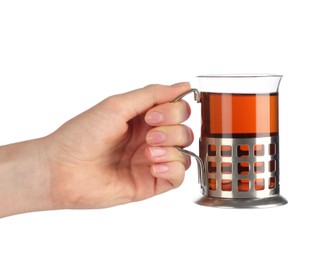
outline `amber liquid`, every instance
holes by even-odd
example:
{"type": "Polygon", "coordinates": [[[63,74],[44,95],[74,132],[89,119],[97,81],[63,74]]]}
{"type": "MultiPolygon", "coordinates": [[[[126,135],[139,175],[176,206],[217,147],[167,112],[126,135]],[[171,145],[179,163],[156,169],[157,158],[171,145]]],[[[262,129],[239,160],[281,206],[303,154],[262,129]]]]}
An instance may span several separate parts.
{"type": "MultiPolygon", "coordinates": [[[[226,94],[201,92],[201,102],[202,124],[201,137],[224,138],[241,138],[264,137],[278,135],[278,93],[264,94],[226,94]]],[[[227,191],[232,191],[232,186],[231,181],[227,180],[222,180],[221,185],[221,189],[227,191]]],[[[241,180],[238,186],[238,191],[248,191],[249,180],[241,180]]],[[[256,190],[263,189],[265,184],[263,179],[256,179],[255,184],[256,190]]],[[[216,179],[209,179],[209,189],[216,190],[216,179]]],[[[244,155],[248,148],[244,146],[239,149],[244,155]]],[[[245,161],[241,166],[243,170],[241,174],[245,173],[245,161]]],[[[258,148],[254,153],[259,153],[258,148]]],[[[258,164],[256,166],[258,171],[258,164]]],[[[227,151],[221,151],[223,153],[227,151]]]]}
{"type": "Polygon", "coordinates": [[[201,137],[223,137],[241,138],[260,137],[273,136],[278,134],[278,93],[264,94],[226,94],[203,92],[201,94],[201,104],[202,122],[201,137]]]}

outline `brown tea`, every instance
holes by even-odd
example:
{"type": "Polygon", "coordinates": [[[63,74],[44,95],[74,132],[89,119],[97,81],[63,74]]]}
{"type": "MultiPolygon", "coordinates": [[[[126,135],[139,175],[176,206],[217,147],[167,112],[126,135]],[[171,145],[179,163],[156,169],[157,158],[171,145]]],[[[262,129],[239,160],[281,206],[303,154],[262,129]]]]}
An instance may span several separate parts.
{"type": "Polygon", "coordinates": [[[202,126],[201,137],[231,137],[235,138],[252,137],[260,137],[273,136],[278,134],[278,93],[264,94],[237,94],[201,92],[201,100],[202,126]]]}

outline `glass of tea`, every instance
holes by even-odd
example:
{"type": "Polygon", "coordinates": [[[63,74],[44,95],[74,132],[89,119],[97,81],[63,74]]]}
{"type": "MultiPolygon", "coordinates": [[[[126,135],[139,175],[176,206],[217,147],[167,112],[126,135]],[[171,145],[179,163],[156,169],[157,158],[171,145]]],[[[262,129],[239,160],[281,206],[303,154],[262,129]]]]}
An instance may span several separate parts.
{"type": "Polygon", "coordinates": [[[199,90],[193,89],[177,98],[175,102],[190,92],[194,92],[196,101],[201,103],[201,116],[202,120],[199,144],[199,156],[181,148],[176,148],[196,158],[199,166],[199,180],[203,196],[196,202],[201,205],[218,207],[251,208],[276,206],[286,204],[287,200],[279,194],[279,145],[278,90],[282,75],[206,75],[197,77],[200,84],[199,90]]]}

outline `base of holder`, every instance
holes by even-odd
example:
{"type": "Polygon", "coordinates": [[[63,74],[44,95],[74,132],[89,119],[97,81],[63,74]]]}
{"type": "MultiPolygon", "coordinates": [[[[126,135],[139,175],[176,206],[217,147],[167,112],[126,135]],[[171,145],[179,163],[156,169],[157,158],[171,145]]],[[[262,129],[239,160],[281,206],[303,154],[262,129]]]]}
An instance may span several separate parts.
{"type": "Polygon", "coordinates": [[[205,196],[201,197],[200,199],[195,202],[199,205],[212,207],[225,208],[266,208],[279,206],[287,204],[288,202],[286,199],[279,195],[276,195],[271,197],[265,198],[254,199],[244,198],[238,198],[234,199],[230,198],[217,198],[205,196]]]}

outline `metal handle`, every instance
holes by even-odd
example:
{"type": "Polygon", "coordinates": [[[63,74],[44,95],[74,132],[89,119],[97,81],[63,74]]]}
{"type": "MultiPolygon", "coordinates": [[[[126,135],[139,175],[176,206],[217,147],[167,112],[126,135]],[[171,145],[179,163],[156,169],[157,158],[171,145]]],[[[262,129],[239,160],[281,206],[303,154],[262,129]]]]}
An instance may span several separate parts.
{"type": "MultiPolygon", "coordinates": [[[[202,160],[199,156],[192,152],[184,149],[180,147],[176,146],[175,147],[175,148],[184,154],[195,158],[197,162],[198,168],[198,180],[201,185],[201,186],[205,187],[206,185],[206,181],[204,177],[203,179],[203,174],[205,170],[205,168],[204,164],[202,160]]],[[[200,92],[196,89],[193,88],[188,91],[185,92],[173,100],[171,103],[173,103],[177,102],[187,95],[193,92],[195,101],[200,102],[200,92]]]]}
{"type": "Polygon", "coordinates": [[[203,178],[203,174],[205,170],[204,168],[204,164],[201,158],[194,153],[190,151],[189,151],[177,146],[174,146],[175,148],[184,154],[188,155],[195,158],[197,162],[198,168],[198,180],[201,185],[204,186],[206,185],[205,178],[203,178]]]}
{"type": "Polygon", "coordinates": [[[187,95],[193,92],[194,92],[194,100],[198,102],[199,104],[200,100],[200,93],[198,89],[193,88],[185,92],[177,97],[172,101],[171,102],[171,103],[175,103],[177,102],[187,95]]]}

